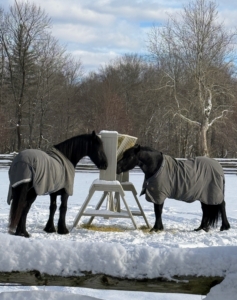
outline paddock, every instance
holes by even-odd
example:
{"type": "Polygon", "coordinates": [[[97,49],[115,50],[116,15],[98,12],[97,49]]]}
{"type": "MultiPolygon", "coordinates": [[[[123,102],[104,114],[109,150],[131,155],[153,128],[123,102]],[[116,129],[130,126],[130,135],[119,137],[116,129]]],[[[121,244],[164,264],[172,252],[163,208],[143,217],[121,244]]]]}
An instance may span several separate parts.
{"type": "MultiPolygon", "coordinates": [[[[94,283],[97,288],[107,289],[136,290],[198,294],[206,295],[212,286],[220,282],[228,275],[228,271],[237,263],[237,205],[236,200],[237,188],[235,175],[226,174],[226,193],[227,213],[232,228],[227,232],[221,232],[217,229],[212,230],[208,233],[197,233],[192,230],[200,221],[201,216],[200,203],[196,202],[189,204],[167,199],[164,208],[165,232],[159,233],[150,233],[143,229],[144,222],[141,217],[135,217],[139,228],[135,231],[131,219],[112,219],[96,218],[92,224],[102,230],[90,230],[81,226],[86,223],[87,218],[83,217],[80,224],[68,235],[47,234],[42,230],[48,217],[48,211],[49,201],[48,196],[40,196],[41,199],[36,200],[29,214],[28,224],[31,235],[30,240],[7,235],[7,226],[9,207],[6,202],[8,184],[7,167],[0,168],[1,189],[0,214],[0,232],[2,261],[8,261],[0,267],[2,283],[11,282],[23,285],[31,284],[46,285],[62,284],[69,286],[89,286],[94,283]],[[48,262],[53,260],[49,255],[53,247],[68,255],[59,263],[61,256],[54,251],[52,255],[55,261],[55,266],[48,262]],[[206,282],[205,291],[197,291],[194,282],[206,282]],[[44,248],[44,255],[38,256],[37,249],[31,247],[35,244],[44,248]],[[28,248],[28,264],[21,258],[28,248]],[[9,241],[12,241],[13,247],[5,251],[4,244],[10,245],[9,241]],[[18,252],[12,263],[10,257],[18,252]],[[188,263],[184,265],[183,256],[187,259],[188,263]],[[40,263],[32,258],[37,257],[40,263]],[[105,230],[112,227],[111,231],[105,230]]],[[[70,227],[89,190],[91,183],[98,178],[98,171],[85,169],[76,171],[74,193],[68,205],[67,222],[70,227]]],[[[143,195],[139,199],[150,224],[154,218],[153,206],[145,200],[143,195]]],[[[143,180],[143,174],[136,169],[129,174],[139,194],[143,180]]],[[[132,207],[136,207],[132,197],[128,196],[128,204],[132,207]]],[[[92,201],[91,206],[96,204],[100,196],[98,193],[92,201]]]]}

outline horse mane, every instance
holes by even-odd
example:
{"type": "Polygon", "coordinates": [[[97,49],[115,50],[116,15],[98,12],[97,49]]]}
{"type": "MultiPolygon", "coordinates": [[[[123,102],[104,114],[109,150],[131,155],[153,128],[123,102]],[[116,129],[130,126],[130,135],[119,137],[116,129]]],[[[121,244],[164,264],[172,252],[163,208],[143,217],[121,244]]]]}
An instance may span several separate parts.
{"type": "Polygon", "coordinates": [[[84,134],[76,136],[75,136],[64,141],[59,143],[59,144],[54,145],[54,147],[65,155],[73,164],[75,166],[82,157],[86,155],[84,154],[87,153],[89,137],[90,139],[91,135],[92,134],[84,134]]]}
{"type": "Polygon", "coordinates": [[[140,146],[142,151],[144,151],[156,153],[162,154],[163,153],[155,149],[148,146],[140,146]]]}
{"type": "Polygon", "coordinates": [[[145,177],[148,178],[152,176],[158,171],[162,164],[163,160],[163,156],[162,152],[147,146],[140,146],[140,151],[138,152],[142,154],[139,155],[139,165],[145,174],[145,177]]]}
{"type": "Polygon", "coordinates": [[[150,151],[148,152],[158,151],[156,150],[155,149],[148,146],[140,146],[143,151],[150,151]]]}

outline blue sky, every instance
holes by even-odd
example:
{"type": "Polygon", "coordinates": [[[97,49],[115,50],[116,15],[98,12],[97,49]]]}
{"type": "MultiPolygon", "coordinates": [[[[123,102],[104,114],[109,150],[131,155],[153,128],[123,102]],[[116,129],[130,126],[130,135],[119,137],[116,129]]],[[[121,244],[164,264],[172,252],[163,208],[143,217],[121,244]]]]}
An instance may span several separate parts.
{"type": "MultiPolygon", "coordinates": [[[[67,51],[80,59],[86,72],[89,71],[96,71],[100,66],[104,66],[117,57],[126,53],[143,53],[147,51],[147,43],[146,45],[147,34],[154,23],[162,26],[168,18],[168,14],[177,14],[186,5],[191,1],[185,0],[180,1],[170,0],[73,0],[28,0],[40,6],[52,20],[52,35],[57,38],[61,44],[66,46],[67,51]]],[[[237,28],[237,0],[220,0],[215,2],[217,3],[220,20],[224,22],[225,26],[229,28],[237,28]]],[[[14,4],[15,0],[0,0],[0,7],[7,11],[10,5],[14,4]]],[[[17,0],[19,2],[27,2],[27,0],[17,0]]]]}

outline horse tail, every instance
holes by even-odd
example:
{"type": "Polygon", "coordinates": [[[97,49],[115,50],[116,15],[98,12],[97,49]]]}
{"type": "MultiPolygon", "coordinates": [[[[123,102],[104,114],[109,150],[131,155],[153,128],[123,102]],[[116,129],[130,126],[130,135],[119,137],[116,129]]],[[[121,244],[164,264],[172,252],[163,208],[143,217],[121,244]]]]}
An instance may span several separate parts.
{"type": "MultiPolygon", "coordinates": [[[[207,226],[213,227],[217,227],[218,222],[221,217],[221,214],[223,202],[221,204],[215,205],[205,205],[206,215],[207,222],[207,226]]],[[[223,200],[224,202],[225,192],[225,177],[223,177],[223,200]]]]}
{"type": "Polygon", "coordinates": [[[12,188],[12,198],[10,211],[9,216],[9,226],[8,224],[9,231],[10,233],[14,231],[18,224],[22,214],[22,212],[26,204],[26,199],[27,193],[29,189],[29,183],[24,183],[14,188],[12,188]]]}
{"type": "Polygon", "coordinates": [[[220,219],[221,213],[221,204],[217,205],[206,205],[206,219],[207,227],[217,227],[218,221],[220,219]]]}
{"type": "Polygon", "coordinates": [[[223,202],[225,198],[225,177],[223,177],[223,202]]]}

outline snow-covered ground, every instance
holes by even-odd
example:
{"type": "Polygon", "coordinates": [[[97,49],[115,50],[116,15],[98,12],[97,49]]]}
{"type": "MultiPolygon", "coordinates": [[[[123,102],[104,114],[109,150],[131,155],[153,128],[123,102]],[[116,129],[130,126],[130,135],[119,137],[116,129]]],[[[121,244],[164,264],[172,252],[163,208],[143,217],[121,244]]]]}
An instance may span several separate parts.
{"type": "MultiPolygon", "coordinates": [[[[112,226],[122,230],[117,232],[99,231],[88,230],[79,226],[87,221],[89,217],[83,217],[77,227],[72,230],[69,235],[48,234],[43,231],[49,212],[49,196],[38,196],[28,215],[27,224],[27,229],[31,235],[30,239],[8,235],[7,230],[9,207],[6,202],[8,187],[8,178],[7,169],[0,169],[0,271],[27,270],[38,270],[49,274],[60,275],[80,275],[82,271],[90,271],[119,277],[136,278],[153,278],[162,276],[169,278],[175,275],[186,275],[225,276],[224,281],[218,286],[214,287],[206,297],[198,295],[165,294],[102,290],[62,287],[38,287],[0,286],[0,299],[24,299],[27,293],[27,298],[42,299],[65,299],[65,292],[68,299],[122,299],[190,300],[204,299],[209,300],[217,300],[222,299],[229,300],[236,299],[237,289],[237,175],[226,175],[226,205],[227,214],[231,227],[229,231],[220,232],[219,227],[208,232],[196,232],[192,230],[200,225],[201,215],[200,203],[196,201],[192,205],[173,200],[166,199],[163,215],[164,231],[157,233],[150,233],[141,229],[135,230],[130,219],[113,219],[95,218],[93,224],[97,226],[112,226]]],[[[87,195],[92,182],[99,177],[98,172],[77,172],[74,184],[74,194],[68,201],[67,223],[69,230],[73,223],[74,219],[87,195]]],[[[154,218],[153,205],[147,202],[142,195],[139,199],[150,224],[154,225],[154,218]]],[[[143,174],[130,172],[130,179],[139,195],[143,180],[143,174]]],[[[126,192],[126,198],[130,208],[134,210],[138,207],[133,198],[132,193],[126,192]]],[[[88,207],[93,207],[101,197],[101,193],[96,192],[88,207]]],[[[142,217],[134,217],[139,227],[146,225],[142,217]]]]}

